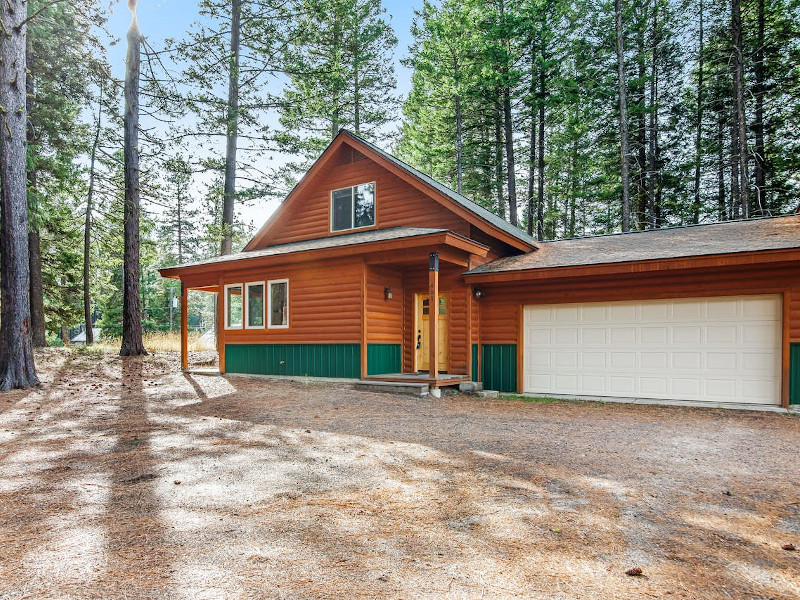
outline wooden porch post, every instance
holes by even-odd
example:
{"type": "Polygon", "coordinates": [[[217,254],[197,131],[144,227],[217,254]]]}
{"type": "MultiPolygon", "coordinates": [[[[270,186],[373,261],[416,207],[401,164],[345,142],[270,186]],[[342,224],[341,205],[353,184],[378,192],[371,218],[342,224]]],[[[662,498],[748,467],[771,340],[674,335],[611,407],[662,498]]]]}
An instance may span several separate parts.
{"type": "Polygon", "coordinates": [[[439,305],[439,255],[435,252],[431,252],[429,258],[429,334],[430,338],[429,345],[429,372],[432,379],[431,388],[437,388],[436,379],[438,375],[438,327],[439,305]]]}
{"type": "Polygon", "coordinates": [[[224,338],[225,330],[225,294],[223,280],[220,278],[216,305],[217,311],[217,329],[216,333],[217,337],[218,362],[220,375],[225,373],[225,342],[224,338]]]}
{"type": "Polygon", "coordinates": [[[188,370],[188,288],[184,282],[181,282],[181,363],[183,372],[188,370]]]}

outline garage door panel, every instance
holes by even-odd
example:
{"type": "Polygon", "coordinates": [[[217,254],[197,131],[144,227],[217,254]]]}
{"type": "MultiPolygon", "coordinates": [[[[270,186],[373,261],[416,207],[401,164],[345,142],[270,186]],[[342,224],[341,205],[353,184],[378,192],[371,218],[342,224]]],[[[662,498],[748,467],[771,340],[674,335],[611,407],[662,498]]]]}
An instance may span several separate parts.
{"type": "Polygon", "coordinates": [[[697,321],[704,320],[706,316],[705,311],[706,301],[675,301],[672,305],[672,319],[676,320],[693,321],[697,321]]]}
{"type": "Polygon", "coordinates": [[[732,352],[723,353],[717,352],[708,352],[706,355],[706,365],[709,370],[718,371],[723,371],[733,373],[737,372],[737,354],[732,352]]]}
{"type": "Polygon", "coordinates": [[[769,404],[780,404],[780,374],[782,301],[779,295],[620,302],[525,307],[524,390],[529,393],[627,397],[769,404]]]}
{"type": "Polygon", "coordinates": [[[582,341],[584,345],[597,344],[607,344],[608,334],[607,329],[593,328],[586,328],[581,331],[582,335],[582,341]]]}
{"type": "Polygon", "coordinates": [[[703,338],[702,331],[702,327],[698,325],[687,325],[683,326],[672,326],[672,340],[674,344],[689,344],[693,345],[700,344],[703,338]]]}
{"type": "Polygon", "coordinates": [[[668,342],[669,336],[669,331],[666,325],[651,327],[642,327],[640,330],[640,340],[642,345],[653,345],[662,346],[668,342]]]}
{"type": "Polygon", "coordinates": [[[763,319],[765,315],[774,314],[780,307],[780,299],[777,295],[773,297],[766,297],[752,298],[742,303],[742,316],[746,318],[763,319]]]}
{"type": "Polygon", "coordinates": [[[660,377],[640,377],[640,391],[643,397],[654,397],[666,395],[669,389],[666,378],[660,377]]]}
{"type": "Polygon", "coordinates": [[[706,342],[709,344],[733,344],[737,343],[738,326],[734,324],[723,324],[721,325],[710,325],[706,327],[706,342]]]}
{"type": "Polygon", "coordinates": [[[577,345],[578,341],[578,327],[570,327],[568,328],[559,328],[555,330],[555,340],[557,344],[562,345],[566,344],[569,345],[577,345]]]}

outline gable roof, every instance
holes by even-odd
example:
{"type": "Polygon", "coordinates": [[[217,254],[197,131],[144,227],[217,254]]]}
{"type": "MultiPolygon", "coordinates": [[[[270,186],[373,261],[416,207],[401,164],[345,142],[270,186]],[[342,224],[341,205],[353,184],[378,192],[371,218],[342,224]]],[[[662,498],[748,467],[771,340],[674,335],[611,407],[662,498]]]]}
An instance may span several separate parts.
{"type": "Polygon", "coordinates": [[[347,130],[342,131],[369,148],[374,152],[445,196],[454,202],[470,211],[491,224],[533,247],[537,246],[538,242],[522,230],[501,218],[468,198],[390,154],[382,150],[368,141],[356,136],[347,130]]]}
{"type": "Polygon", "coordinates": [[[404,179],[465,219],[484,231],[517,249],[527,251],[535,249],[538,243],[524,232],[462,195],[447,187],[362,138],[345,129],[341,129],[337,135],[303,177],[290,192],[284,201],[266,223],[244,247],[244,251],[250,251],[263,239],[282,213],[286,212],[294,199],[299,196],[303,190],[342,144],[346,143],[385,168],[404,179]]]}
{"type": "Polygon", "coordinates": [[[759,251],[800,249],[800,215],[791,215],[631,232],[544,242],[540,242],[538,250],[522,255],[494,260],[470,271],[467,275],[496,274],[507,274],[546,269],[685,258],[759,251]]]}

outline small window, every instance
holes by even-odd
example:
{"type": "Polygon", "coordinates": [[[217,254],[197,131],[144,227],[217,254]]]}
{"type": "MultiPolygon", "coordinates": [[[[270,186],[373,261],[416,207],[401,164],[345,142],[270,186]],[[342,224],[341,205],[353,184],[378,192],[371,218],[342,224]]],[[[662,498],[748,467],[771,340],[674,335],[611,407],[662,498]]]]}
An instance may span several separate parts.
{"type": "Polygon", "coordinates": [[[375,222],[375,183],[373,182],[336,190],[331,193],[331,231],[340,231],[373,226],[375,222]]]}
{"type": "Polygon", "coordinates": [[[268,283],[269,289],[269,328],[288,328],[289,322],[288,302],[289,298],[288,285],[288,280],[282,280],[271,281],[268,283]]]}
{"type": "Polygon", "coordinates": [[[264,282],[257,283],[246,283],[246,328],[264,328],[264,311],[265,307],[264,296],[264,282]]]}
{"type": "Polygon", "coordinates": [[[224,286],[225,318],[225,329],[238,329],[242,327],[243,319],[243,309],[242,284],[230,284],[224,286]]]}

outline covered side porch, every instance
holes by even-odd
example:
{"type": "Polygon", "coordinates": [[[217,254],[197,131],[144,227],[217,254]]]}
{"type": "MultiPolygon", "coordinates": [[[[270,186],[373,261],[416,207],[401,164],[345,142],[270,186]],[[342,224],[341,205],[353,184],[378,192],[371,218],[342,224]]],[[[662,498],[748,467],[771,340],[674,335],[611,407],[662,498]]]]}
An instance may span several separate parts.
{"type": "Polygon", "coordinates": [[[163,275],[181,280],[181,356],[183,370],[189,369],[188,311],[190,290],[217,294],[216,339],[220,373],[241,373],[427,383],[432,390],[473,379],[472,345],[477,341],[478,309],[472,287],[464,282],[463,273],[487,260],[488,247],[447,230],[406,230],[399,228],[289,244],[162,270],[163,275]],[[277,319],[274,292],[278,283],[283,293],[277,319]]]}

